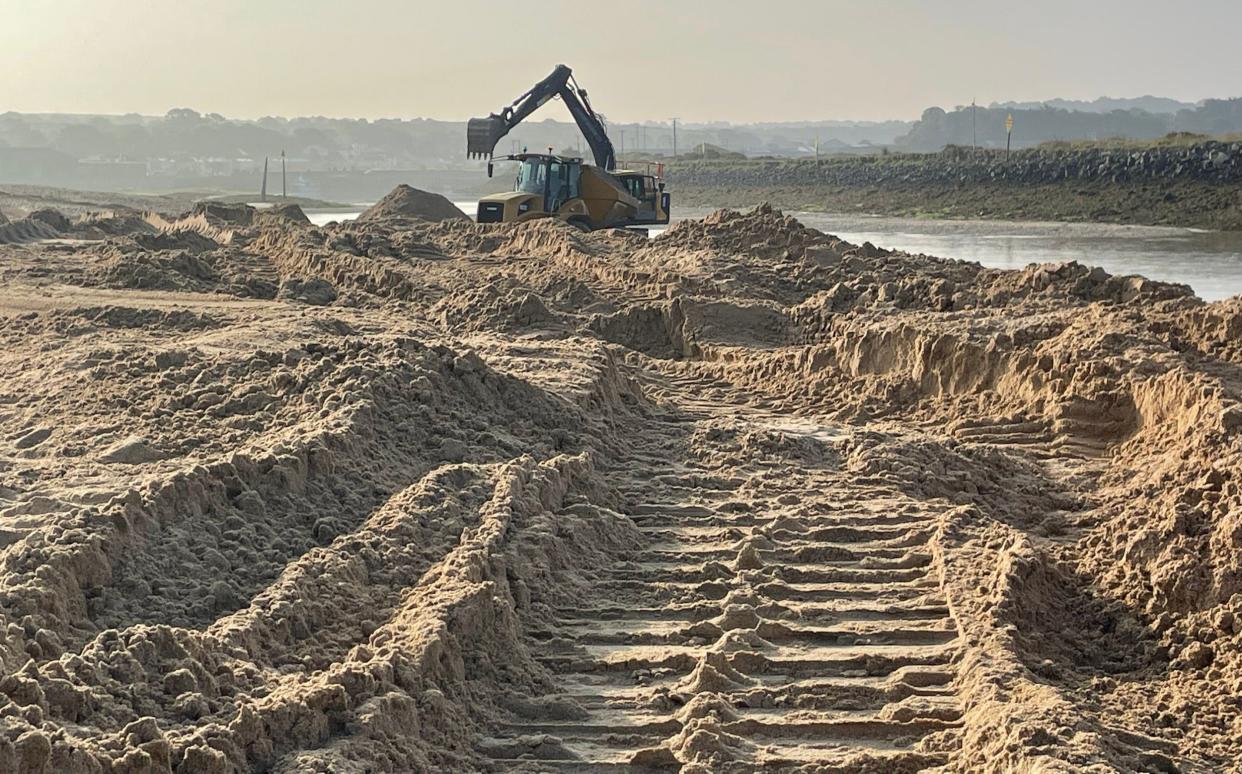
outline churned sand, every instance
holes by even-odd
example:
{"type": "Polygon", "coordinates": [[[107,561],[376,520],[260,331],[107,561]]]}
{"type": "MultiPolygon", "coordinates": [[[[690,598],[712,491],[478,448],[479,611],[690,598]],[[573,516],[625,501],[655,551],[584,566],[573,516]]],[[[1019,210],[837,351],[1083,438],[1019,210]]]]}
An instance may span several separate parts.
{"type": "Polygon", "coordinates": [[[628,232],[581,233],[555,221],[484,227],[442,212],[430,223],[403,192],[401,208],[318,229],[290,209],[261,215],[241,207],[205,207],[176,220],[126,212],[13,220],[0,254],[0,772],[428,771],[1218,771],[1236,762],[1242,685],[1241,305],[1199,302],[1187,289],[1067,263],[1010,271],[844,243],[764,207],[678,224],[654,240],[628,232]]]}

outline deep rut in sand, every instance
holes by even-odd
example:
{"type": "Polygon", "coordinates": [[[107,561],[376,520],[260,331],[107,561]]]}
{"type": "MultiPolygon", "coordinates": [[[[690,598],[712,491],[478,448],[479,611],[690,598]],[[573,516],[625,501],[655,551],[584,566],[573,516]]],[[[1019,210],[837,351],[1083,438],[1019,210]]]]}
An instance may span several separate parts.
{"type": "Polygon", "coordinates": [[[581,606],[558,609],[552,623],[527,630],[528,647],[555,676],[556,691],[524,704],[509,723],[477,743],[499,771],[631,771],[703,766],[705,771],[743,771],[817,765],[817,770],[914,771],[945,763],[961,711],[953,686],[958,634],[940,590],[927,544],[934,527],[934,507],[841,473],[833,446],[840,432],[833,427],[789,420],[753,407],[715,403],[705,396],[712,385],[692,377],[648,378],[673,409],[667,420],[647,426],[610,477],[625,497],[626,513],[644,536],[644,544],[596,571],[581,606]],[[739,437],[750,448],[744,458],[735,458],[739,437]]]}

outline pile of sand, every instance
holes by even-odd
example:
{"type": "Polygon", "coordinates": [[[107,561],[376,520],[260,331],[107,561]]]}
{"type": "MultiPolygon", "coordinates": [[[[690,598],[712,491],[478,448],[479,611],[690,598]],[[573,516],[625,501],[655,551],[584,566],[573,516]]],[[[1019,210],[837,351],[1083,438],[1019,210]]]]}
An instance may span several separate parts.
{"type": "Polygon", "coordinates": [[[420,190],[405,184],[401,184],[379,201],[360,214],[356,221],[363,222],[375,221],[396,218],[411,218],[431,221],[454,220],[470,220],[467,216],[449,200],[442,195],[420,190]]]}
{"type": "Polygon", "coordinates": [[[27,217],[0,225],[0,245],[11,244],[19,244],[47,239],[52,239],[61,237],[63,233],[45,222],[27,217]]]}
{"type": "Polygon", "coordinates": [[[256,225],[275,224],[309,225],[310,221],[298,204],[285,203],[255,210],[253,221],[256,225]]]}
{"type": "Polygon", "coordinates": [[[210,225],[227,227],[234,226],[250,226],[254,221],[256,210],[248,204],[210,201],[202,201],[196,203],[187,215],[191,217],[201,215],[210,225]]]}
{"type": "Polygon", "coordinates": [[[62,233],[67,232],[72,228],[72,224],[68,217],[59,211],[54,209],[40,209],[30,213],[28,217],[29,220],[46,224],[57,231],[62,233]]]}
{"type": "Polygon", "coordinates": [[[100,239],[112,236],[155,233],[158,229],[140,212],[129,210],[109,210],[85,213],[76,218],[73,224],[73,232],[77,237],[100,239]]]}

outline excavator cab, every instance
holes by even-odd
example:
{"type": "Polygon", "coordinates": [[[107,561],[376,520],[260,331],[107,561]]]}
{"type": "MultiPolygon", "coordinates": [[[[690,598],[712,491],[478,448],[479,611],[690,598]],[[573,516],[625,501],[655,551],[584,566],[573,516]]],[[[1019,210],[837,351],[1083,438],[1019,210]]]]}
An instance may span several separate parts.
{"type": "Polygon", "coordinates": [[[540,155],[524,159],[519,167],[514,191],[541,194],[543,198],[543,212],[556,213],[571,200],[580,197],[582,166],[582,159],[540,155]]]}

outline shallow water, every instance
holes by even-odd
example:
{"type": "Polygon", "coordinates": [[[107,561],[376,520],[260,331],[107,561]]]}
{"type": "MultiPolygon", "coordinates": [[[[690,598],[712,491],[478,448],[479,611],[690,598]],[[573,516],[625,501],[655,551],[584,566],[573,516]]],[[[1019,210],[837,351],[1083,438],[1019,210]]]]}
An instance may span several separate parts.
{"type": "Polygon", "coordinates": [[[1242,293],[1242,232],[1208,232],[1191,229],[1142,227],[1093,224],[986,222],[974,221],[935,222],[893,218],[861,218],[857,216],[802,213],[796,214],[806,225],[834,234],[852,243],[867,241],[886,248],[973,261],[995,268],[1021,268],[1031,263],[1073,261],[1100,267],[1113,274],[1139,274],[1152,279],[1189,284],[1201,298],[1211,301],[1242,293]]]}
{"type": "MultiPolygon", "coordinates": [[[[805,224],[854,243],[870,242],[885,248],[978,262],[993,268],[1022,268],[1029,264],[1075,260],[1086,265],[1099,266],[1114,274],[1140,274],[1151,279],[1189,284],[1201,298],[1211,301],[1242,293],[1242,232],[1206,232],[1194,229],[1096,224],[1044,223],[993,221],[943,221],[827,213],[791,212],[805,224]]],[[[363,207],[353,211],[307,212],[308,217],[317,225],[356,217],[363,207]]],[[[677,212],[674,220],[703,217],[711,212],[712,208],[685,208],[677,212]]],[[[472,217],[477,204],[472,201],[454,202],[472,217]]],[[[663,229],[650,229],[653,237],[663,229]]]]}

